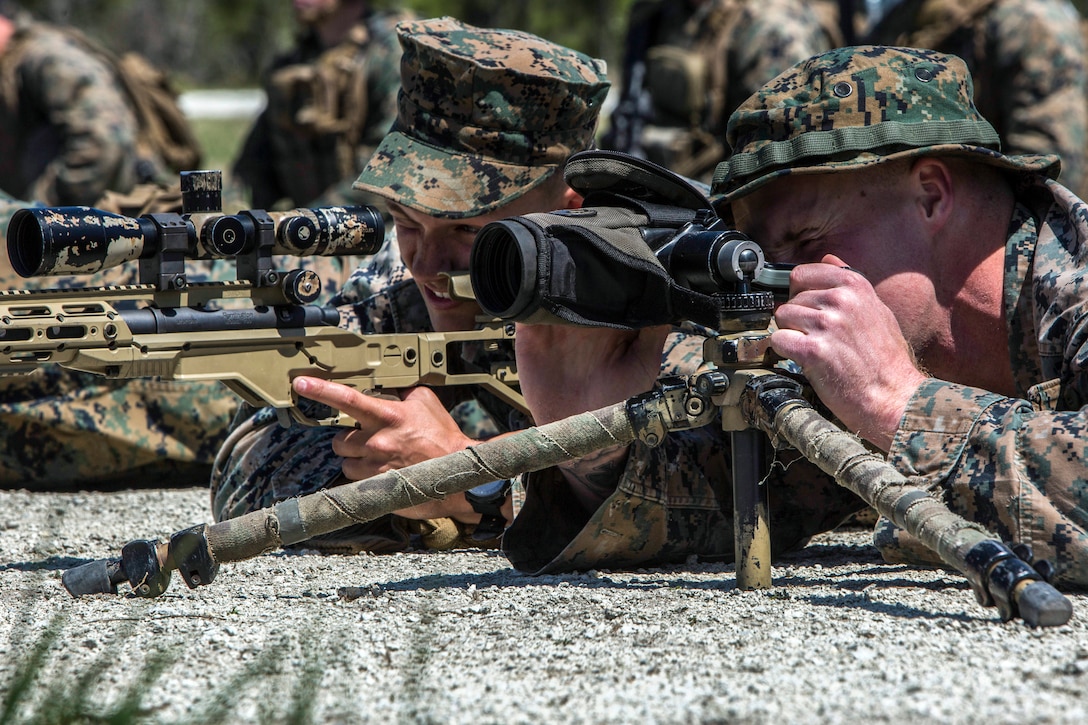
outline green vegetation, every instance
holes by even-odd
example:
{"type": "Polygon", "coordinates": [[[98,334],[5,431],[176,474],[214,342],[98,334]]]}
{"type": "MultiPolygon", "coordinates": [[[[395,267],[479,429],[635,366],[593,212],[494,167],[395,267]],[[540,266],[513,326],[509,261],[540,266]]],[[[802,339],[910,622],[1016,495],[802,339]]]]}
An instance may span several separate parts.
{"type": "MultiPolygon", "coordinates": [[[[156,715],[158,708],[147,697],[154,687],[171,684],[170,667],[179,666],[166,647],[148,651],[135,679],[120,688],[110,684],[111,665],[120,660],[120,644],[128,634],[122,631],[112,638],[94,661],[77,669],[65,664],[64,615],[56,615],[34,641],[26,644],[24,652],[7,681],[0,680],[0,725],[59,725],[63,723],[109,723],[113,725],[173,722],[156,715]]],[[[217,686],[201,694],[195,711],[176,723],[188,725],[208,725],[235,721],[238,708],[256,702],[260,722],[305,725],[314,722],[314,706],[323,671],[322,648],[328,646],[317,632],[307,632],[298,645],[283,642],[263,648],[257,656],[231,672],[222,672],[217,686]],[[283,654],[299,648],[299,661],[286,672],[283,654]]]]}
{"type": "MultiPolygon", "coordinates": [[[[75,25],[118,52],[134,50],[142,53],[160,67],[170,69],[180,87],[256,87],[261,73],[276,53],[289,46],[295,27],[289,0],[188,0],[183,3],[163,3],[159,0],[20,0],[20,4],[46,20],[75,25]]],[[[371,0],[373,8],[408,8],[425,17],[450,15],[478,25],[527,30],[618,64],[628,9],[633,0],[552,0],[547,3],[509,2],[497,0],[371,0]]]]}
{"type": "Polygon", "coordinates": [[[239,150],[242,142],[251,122],[249,119],[194,119],[190,122],[203,150],[203,166],[208,169],[216,169],[226,172],[239,150]]]}
{"type": "MultiPolygon", "coordinates": [[[[187,0],[183,3],[163,3],[159,0],[19,0],[20,4],[47,19],[76,25],[117,51],[138,50],[162,67],[171,69],[182,87],[256,87],[262,69],[267,66],[273,55],[289,45],[295,27],[289,0],[187,0]]],[[[608,61],[614,68],[619,66],[628,11],[634,0],[551,0],[547,2],[515,2],[500,0],[370,0],[375,8],[408,8],[425,17],[450,15],[478,25],[524,29],[608,61]]],[[[1088,8],[1088,0],[1072,0],[1083,15],[1088,8]]]]}

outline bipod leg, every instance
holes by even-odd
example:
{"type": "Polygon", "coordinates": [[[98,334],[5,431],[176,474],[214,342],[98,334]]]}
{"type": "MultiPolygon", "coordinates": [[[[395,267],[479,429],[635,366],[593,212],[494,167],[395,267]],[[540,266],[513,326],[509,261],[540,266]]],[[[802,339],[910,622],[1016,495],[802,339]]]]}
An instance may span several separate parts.
{"type": "Polygon", "coordinates": [[[168,543],[163,544],[155,540],[136,540],[126,543],[119,558],[96,560],[65,571],[62,575],[62,584],[73,597],[95,594],[118,594],[118,585],[129,584],[131,596],[154,598],[166,591],[173,571],[177,570],[189,588],[209,584],[215,577],[219,565],[212,557],[208,546],[206,525],[199,525],[173,533],[168,543]]]}
{"type": "Polygon", "coordinates": [[[167,545],[154,541],[134,541],[126,544],[119,559],[102,559],[70,569],[61,576],[65,587],[74,596],[103,593],[118,594],[118,586],[127,582],[135,596],[155,597],[166,591],[172,571],[176,569],[190,588],[212,582],[221,563],[245,560],[288,544],[296,543],[426,501],[436,499],[492,481],[547,468],[609,446],[631,442],[644,427],[659,442],[674,415],[662,410],[661,393],[633,399],[631,415],[641,420],[637,428],[631,421],[626,402],[485,442],[456,453],[281,502],[270,507],[221,522],[197,526],[175,533],[167,545]]]}
{"type": "Polygon", "coordinates": [[[734,533],[737,587],[743,590],[766,589],[772,584],[771,551],[768,512],[767,487],[761,483],[765,437],[763,432],[753,429],[731,432],[732,467],[734,510],[734,533]]]}
{"type": "Polygon", "coordinates": [[[966,576],[982,606],[997,606],[1003,621],[1019,617],[1031,626],[1061,626],[1072,617],[1072,603],[1049,583],[1046,568],[1040,563],[1033,566],[1007,545],[996,539],[982,527],[961,517],[924,489],[914,485],[883,458],[869,451],[857,437],[844,431],[826,419],[795,391],[764,382],[762,388],[750,387],[758,404],[745,408],[753,423],[785,440],[825,472],[833,476],[838,484],[857,494],[880,513],[916,537],[950,566],[966,576]]]}
{"type": "Polygon", "coordinates": [[[705,426],[715,418],[716,410],[707,396],[688,395],[687,381],[679,378],[659,379],[654,391],[600,409],[483,442],[451,454],[281,502],[267,508],[214,524],[197,526],[175,534],[166,550],[156,542],[130,542],[146,554],[152,549],[158,555],[141,557],[141,565],[126,566],[124,560],[99,560],[65,572],[63,581],[71,594],[117,593],[117,585],[127,581],[140,596],[156,596],[164,591],[171,571],[177,568],[190,587],[210,583],[221,563],[245,560],[280,547],[371,520],[394,511],[444,497],[492,481],[548,468],[610,446],[627,444],[637,438],[651,445],[660,445],[668,431],[705,426]]]}

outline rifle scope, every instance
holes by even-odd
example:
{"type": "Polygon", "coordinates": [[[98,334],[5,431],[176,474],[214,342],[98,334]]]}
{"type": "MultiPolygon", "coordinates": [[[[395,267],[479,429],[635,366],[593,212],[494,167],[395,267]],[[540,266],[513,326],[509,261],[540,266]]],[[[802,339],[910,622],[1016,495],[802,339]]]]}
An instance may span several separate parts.
{"type": "Polygon", "coordinates": [[[244,211],[236,215],[198,213],[190,215],[156,214],[135,218],[83,206],[64,207],[32,207],[19,210],[13,216],[8,227],[7,242],[9,259],[16,272],[24,277],[72,274],[92,274],[133,260],[151,258],[161,252],[164,228],[184,224],[188,241],[187,257],[193,259],[230,258],[253,250],[258,243],[262,219],[271,220],[274,237],[271,252],[275,254],[306,256],[368,255],[377,252],[384,239],[384,223],[379,211],[369,206],[306,208],[271,213],[244,211]]]}
{"type": "MultiPolygon", "coordinates": [[[[748,292],[747,287],[765,267],[762,249],[747,237],[714,219],[708,227],[696,220],[677,229],[638,227],[638,218],[622,209],[585,209],[508,218],[485,225],[477,235],[471,254],[470,274],[477,301],[486,313],[502,319],[526,322],[571,322],[581,325],[630,328],[693,319],[705,305],[700,299],[723,292],[748,292]]],[[[712,324],[716,319],[694,320],[712,324]]]]}

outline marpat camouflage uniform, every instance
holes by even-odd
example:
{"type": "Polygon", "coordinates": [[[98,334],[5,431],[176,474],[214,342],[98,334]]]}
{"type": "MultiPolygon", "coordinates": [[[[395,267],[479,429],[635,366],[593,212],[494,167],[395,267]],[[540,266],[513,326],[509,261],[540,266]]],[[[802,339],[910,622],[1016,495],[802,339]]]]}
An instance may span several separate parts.
{"type": "MultiPolygon", "coordinates": [[[[519,31],[479,29],[449,18],[400,23],[402,93],[398,96],[396,120],[354,186],[435,217],[450,219],[477,217],[506,205],[553,176],[571,153],[591,146],[597,118],[609,86],[602,62],[519,31]]],[[[217,460],[212,482],[212,508],[216,519],[231,517],[343,481],[340,458],[332,452],[330,442],[337,430],[275,426],[274,412],[266,409],[241,415],[217,460]]],[[[340,308],[342,324],[375,333],[424,331],[432,328],[421,294],[401,260],[394,237],[366,268],[355,273],[333,303],[340,308]]],[[[448,519],[419,522],[390,516],[303,543],[326,551],[398,551],[414,545],[438,549],[470,543],[461,536],[470,531],[448,519]]],[[[520,417],[485,391],[469,386],[454,386],[436,390],[464,432],[479,440],[522,424],[520,417]]]]}
{"type": "MultiPolygon", "coordinates": [[[[956,512],[983,525],[1004,540],[1029,544],[1036,558],[1048,559],[1057,568],[1055,583],[1088,587],[1088,444],[1083,433],[1088,422],[1088,247],[1088,205],[1058,183],[1037,174],[1020,187],[1006,247],[1004,303],[1018,398],[1010,398],[934,378],[918,390],[911,401],[894,440],[888,459],[904,474],[923,477],[956,512]]],[[[887,519],[880,520],[874,541],[889,561],[935,561],[932,554],[887,519]]]]}
{"type": "Polygon", "coordinates": [[[1082,196],[1088,192],[1088,55],[1080,12],[1067,0],[905,0],[889,12],[869,34],[868,43],[929,48],[963,57],[973,75],[976,108],[996,129],[1007,153],[1056,153],[1062,158],[1061,182],[1082,196]]]}
{"type": "MultiPolygon", "coordinates": [[[[7,442],[0,453],[0,488],[47,490],[205,485],[213,462],[240,401],[220,383],[179,382],[154,379],[113,379],[45,364],[28,375],[0,377],[0,437],[7,442]]],[[[5,251],[0,268],[0,290],[69,288],[138,283],[137,264],[122,265],[92,275],[30,278],[20,277],[9,265],[5,251]]],[[[281,269],[304,267],[321,274],[326,291],[339,288],[347,277],[342,270],[346,258],[313,257],[305,259],[276,257],[281,269]]],[[[225,262],[187,262],[192,281],[235,279],[233,265],[225,262]]],[[[5,237],[12,213],[31,204],[15,200],[0,192],[0,236],[5,237]]]]}
{"type": "MultiPolygon", "coordinates": [[[[263,508],[283,500],[347,482],[341,471],[342,459],[333,453],[330,440],[340,431],[334,427],[279,426],[274,409],[243,406],[227,441],[222,445],[211,479],[212,512],[217,522],[263,508]]],[[[357,269],[329,304],[340,309],[342,327],[367,333],[431,332],[432,328],[422,296],[401,259],[395,235],[391,234],[383,247],[365,268],[357,269]]],[[[330,534],[302,545],[336,553],[351,551],[393,552],[420,545],[441,549],[459,542],[459,528],[451,521],[418,522],[391,515],[365,525],[330,534]],[[412,534],[422,535],[422,540],[412,540],[412,534]]],[[[511,421],[520,422],[519,414],[488,392],[467,386],[437,389],[463,433],[479,441],[510,429],[511,421]]]]}
{"type": "Polygon", "coordinates": [[[816,9],[819,4],[800,0],[710,0],[698,4],[682,0],[642,0],[631,8],[622,74],[624,86],[609,129],[602,140],[601,146],[642,156],[680,174],[707,180],[715,165],[729,153],[724,141],[725,124],[731,112],[767,81],[799,61],[840,44],[837,28],[816,9]]]}
{"type": "MultiPolygon", "coordinates": [[[[901,420],[887,459],[906,475],[917,477],[961,516],[980,523],[1005,540],[1027,544],[1056,567],[1057,584],[1088,587],[1088,445],[1083,441],[1088,399],[1088,325],[1088,286],[1085,282],[1088,206],[1053,179],[1061,166],[1056,155],[1003,155],[997,133],[972,104],[972,84],[964,60],[930,50],[865,46],[832,51],[797,66],[770,82],[732,115],[728,131],[734,155],[716,169],[714,187],[719,213],[728,214],[728,203],[783,176],[848,171],[896,159],[930,155],[967,159],[999,168],[1016,177],[1016,203],[1005,251],[1004,306],[1018,397],[1012,398],[932,378],[917,390],[901,420]]],[[[888,560],[936,563],[914,540],[885,521],[878,524],[876,542],[888,560]]]]}
{"type": "Polygon", "coordinates": [[[108,190],[127,192],[139,181],[158,178],[163,169],[137,155],[138,120],[113,69],[66,32],[20,15],[16,20],[16,30],[0,58],[0,188],[18,198],[37,200],[48,205],[92,205],[108,190]]]}
{"type": "Polygon", "coordinates": [[[395,31],[396,24],[410,16],[405,13],[373,12],[351,29],[345,42],[325,50],[312,30],[303,34],[294,49],[277,59],[266,74],[267,106],[254,123],[233,166],[233,176],[248,189],[252,206],[269,210],[275,206],[375,204],[375,198],[350,187],[396,116],[396,94],[400,85],[399,66],[400,50],[395,31]]]}
{"type": "MultiPolygon", "coordinates": [[[[493,37],[485,43],[454,21],[442,20],[410,26],[403,32],[441,31],[414,36],[404,52],[405,111],[369,164],[361,183],[415,209],[442,217],[469,217],[497,209],[547,178],[548,166],[562,162],[570,151],[588,144],[607,83],[576,55],[554,56],[526,35],[504,62],[522,67],[520,56],[539,69],[553,62],[566,78],[584,76],[588,90],[564,100],[553,79],[502,74],[517,79],[528,97],[542,99],[526,106],[540,115],[521,119],[503,115],[501,123],[539,128],[536,146],[516,144],[508,136],[503,150],[518,160],[502,166],[489,154],[499,140],[486,109],[465,105],[465,112],[480,113],[483,120],[449,119],[449,112],[435,112],[426,126],[412,124],[413,98],[470,98],[474,92],[486,95],[485,78],[471,73],[479,58],[496,54],[493,37]],[[454,152],[465,143],[478,144],[480,157],[454,152]],[[472,135],[450,136],[466,126],[485,127],[472,135]],[[462,92],[450,91],[450,82],[467,84],[462,92]],[[452,66],[457,72],[442,74],[436,71],[452,66]],[[571,128],[580,140],[572,145],[571,128]]],[[[658,564],[698,556],[732,558],[731,491],[727,442],[713,424],[702,430],[670,435],[660,448],[633,444],[617,490],[590,518],[572,501],[562,475],[553,468],[514,482],[516,518],[503,536],[502,547],[515,567],[529,572],[658,564]]],[[[339,458],[333,455],[328,441],[336,432],[317,429],[276,429],[272,411],[263,411],[240,422],[220,455],[213,481],[213,512],[220,520],[343,481],[339,458]]],[[[864,504],[826,478],[807,475],[802,462],[789,467],[782,487],[772,488],[776,552],[796,545],[811,534],[832,527],[864,504]],[[819,520],[809,514],[815,508],[827,513],[819,520]]],[[[376,331],[426,325],[425,311],[403,267],[393,263],[393,246],[367,270],[352,278],[343,298],[362,302],[356,315],[376,331]],[[415,306],[394,301],[415,299],[415,306]]],[[[431,530],[438,522],[415,524],[394,516],[302,544],[335,551],[396,551],[413,544],[412,533],[423,533],[422,545],[440,549],[431,530]]],[[[702,339],[688,331],[671,335],[663,354],[662,374],[692,373],[702,362],[702,339]]],[[[492,417],[493,430],[502,429],[502,416],[492,417]]],[[[444,537],[442,542],[459,543],[457,537],[444,537]]]]}

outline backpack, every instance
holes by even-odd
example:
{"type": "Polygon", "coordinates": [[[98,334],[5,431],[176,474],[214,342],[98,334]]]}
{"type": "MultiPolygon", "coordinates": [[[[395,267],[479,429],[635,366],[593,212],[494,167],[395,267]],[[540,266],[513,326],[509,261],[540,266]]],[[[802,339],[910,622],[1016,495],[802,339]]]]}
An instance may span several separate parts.
{"type": "Polygon", "coordinates": [[[178,104],[178,95],[166,74],[153,66],[140,53],[128,52],[116,59],[115,65],[120,79],[135,108],[139,127],[137,146],[141,156],[148,154],[156,155],[174,172],[197,169],[201,165],[202,150],[188,120],[178,104]]]}
{"type": "MultiPolygon", "coordinates": [[[[64,26],[50,26],[71,39],[79,46],[114,70],[118,81],[130,101],[138,123],[136,143],[138,156],[153,163],[157,160],[174,173],[199,168],[202,156],[202,150],[187,118],[179,106],[177,92],[164,72],[157,69],[142,55],[131,51],[119,57],[75,28],[64,26]]],[[[18,56],[32,37],[27,33],[16,33],[3,55],[5,67],[12,68],[17,65],[18,56]]],[[[7,98],[9,107],[14,108],[14,89],[11,82],[4,82],[2,90],[7,98]]],[[[148,170],[140,170],[140,181],[163,181],[148,170]]]]}

